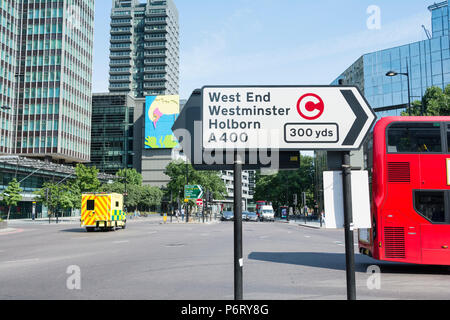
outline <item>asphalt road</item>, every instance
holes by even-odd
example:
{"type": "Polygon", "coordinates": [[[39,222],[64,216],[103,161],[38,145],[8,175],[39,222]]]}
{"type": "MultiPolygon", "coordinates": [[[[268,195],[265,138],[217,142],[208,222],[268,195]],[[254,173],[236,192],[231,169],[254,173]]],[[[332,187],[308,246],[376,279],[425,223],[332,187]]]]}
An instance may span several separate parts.
{"type": "MultiPolygon", "coordinates": [[[[15,233],[0,233],[0,299],[91,299],[224,300],[233,300],[233,223],[221,223],[205,225],[193,224],[183,224],[163,225],[153,220],[142,220],[129,223],[126,230],[106,233],[87,233],[75,224],[53,225],[39,224],[14,224],[15,233]],[[73,273],[67,273],[69,266],[79,267],[81,290],[67,288],[68,279],[73,279],[73,273]]],[[[244,299],[252,300],[346,299],[345,261],[344,234],[342,230],[319,230],[281,223],[244,223],[244,299]]],[[[405,265],[378,262],[357,253],[356,258],[357,299],[450,299],[450,269],[446,267],[405,265]],[[372,265],[378,265],[381,269],[380,289],[369,290],[367,268],[372,265]]]]}

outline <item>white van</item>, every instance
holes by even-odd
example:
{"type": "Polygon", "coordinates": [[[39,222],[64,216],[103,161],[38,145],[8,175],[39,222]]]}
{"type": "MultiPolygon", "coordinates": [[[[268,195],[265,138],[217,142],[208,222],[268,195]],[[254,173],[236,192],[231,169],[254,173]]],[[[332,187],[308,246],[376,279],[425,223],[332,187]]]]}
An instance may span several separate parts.
{"type": "Polygon", "coordinates": [[[262,206],[260,210],[260,217],[261,221],[275,221],[275,216],[274,211],[272,206],[268,205],[264,206],[262,206]]]}

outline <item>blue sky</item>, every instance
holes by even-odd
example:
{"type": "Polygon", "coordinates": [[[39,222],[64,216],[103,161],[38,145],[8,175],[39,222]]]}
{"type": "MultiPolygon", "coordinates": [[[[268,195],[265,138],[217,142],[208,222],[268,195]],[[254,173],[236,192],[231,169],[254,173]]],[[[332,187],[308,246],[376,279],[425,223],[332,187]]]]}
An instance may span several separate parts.
{"type": "MultiPolygon", "coordinates": [[[[411,0],[342,0],[307,0],[175,0],[180,16],[180,98],[188,98],[194,89],[207,85],[313,85],[328,84],[363,54],[374,51],[425,39],[425,33],[422,28],[422,23],[431,31],[431,14],[426,8],[435,1],[411,0]],[[376,30],[367,28],[367,21],[370,16],[366,11],[371,4],[380,7],[381,28],[376,30]]],[[[96,0],[93,92],[108,92],[109,53],[109,29],[111,4],[110,0],[96,0]]]]}

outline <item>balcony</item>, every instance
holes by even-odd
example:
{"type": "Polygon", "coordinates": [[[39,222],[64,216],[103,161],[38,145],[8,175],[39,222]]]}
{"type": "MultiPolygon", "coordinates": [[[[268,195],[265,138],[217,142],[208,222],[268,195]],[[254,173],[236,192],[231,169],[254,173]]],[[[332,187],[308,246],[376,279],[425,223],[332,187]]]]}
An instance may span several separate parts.
{"type": "Polygon", "coordinates": [[[153,26],[146,26],[145,29],[145,33],[163,32],[167,32],[166,30],[166,26],[164,25],[155,25],[153,26]]]}
{"type": "Polygon", "coordinates": [[[119,34],[132,34],[132,30],[131,27],[114,27],[116,28],[111,28],[111,33],[112,35],[119,34]]]}
{"type": "Polygon", "coordinates": [[[131,74],[131,68],[119,68],[122,70],[114,70],[114,68],[110,68],[110,75],[114,75],[127,74],[131,74]]]}
{"type": "Polygon", "coordinates": [[[144,52],[144,57],[166,57],[167,55],[166,50],[157,50],[155,51],[148,51],[144,52]]]}
{"type": "Polygon", "coordinates": [[[160,40],[165,41],[166,39],[166,38],[165,34],[154,34],[152,35],[145,35],[144,39],[146,40],[144,41],[155,41],[157,40],[162,41],[160,40]]]}
{"type": "Polygon", "coordinates": [[[110,51],[129,51],[131,55],[131,49],[132,51],[131,44],[129,44],[124,46],[119,47],[115,47],[111,46],[110,49],[110,51]]]}
{"type": "Polygon", "coordinates": [[[148,82],[144,83],[144,88],[147,89],[165,89],[165,82],[148,82]]]}
{"type": "Polygon", "coordinates": [[[167,68],[163,66],[159,67],[157,66],[153,66],[155,67],[145,67],[144,70],[145,73],[158,73],[167,72],[167,68]]]}
{"type": "Polygon", "coordinates": [[[159,61],[152,61],[149,59],[144,60],[144,64],[147,66],[163,65],[165,66],[167,65],[167,61],[165,58],[159,61]]]}
{"type": "Polygon", "coordinates": [[[117,78],[110,77],[109,82],[112,83],[130,83],[132,80],[131,74],[130,76],[117,78]]]}
{"type": "Polygon", "coordinates": [[[131,59],[127,60],[126,61],[126,56],[125,59],[121,60],[111,60],[109,65],[111,66],[109,67],[127,67],[131,67],[132,65],[132,63],[131,59]]]}
{"type": "Polygon", "coordinates": [[[116,19],[112,19],[111,22],[110,26],[113,27],[131,27],[132,25],[132,20],[130,19],[117,19],[117,17],[113,17],[116,19]]]}

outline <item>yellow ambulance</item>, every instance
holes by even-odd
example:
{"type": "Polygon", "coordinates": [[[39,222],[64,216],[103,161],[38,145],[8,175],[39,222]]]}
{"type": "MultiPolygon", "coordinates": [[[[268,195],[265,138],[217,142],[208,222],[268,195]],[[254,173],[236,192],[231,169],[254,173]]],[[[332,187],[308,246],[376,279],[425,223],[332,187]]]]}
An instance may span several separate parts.
{"type": "Polygon", "coordinates": [[[87,193],[82,195],[81,218],[81,227],[85,227],[88,232],[99,230],[110,230],[114,231],[117,228],[125,229],[126,225],[126,215],[123,209],[124,203],[123,195],[115,193],[87,193]]]}

